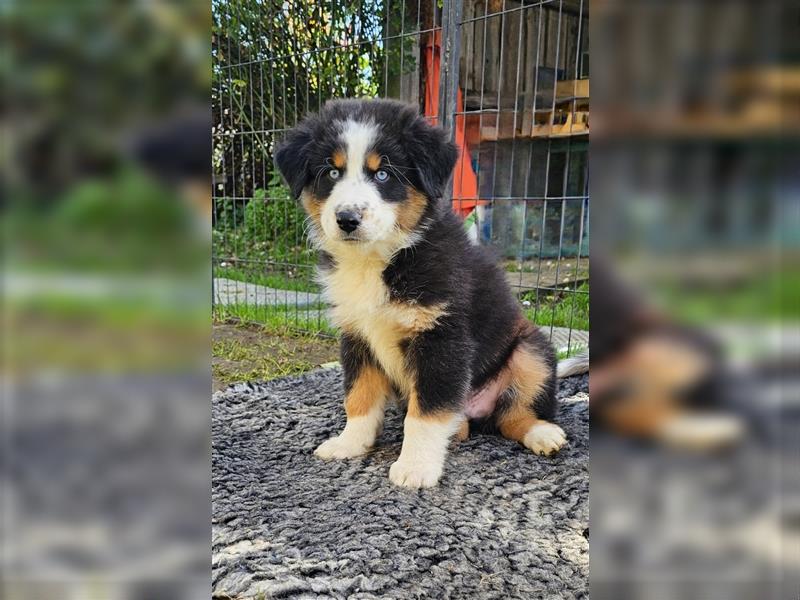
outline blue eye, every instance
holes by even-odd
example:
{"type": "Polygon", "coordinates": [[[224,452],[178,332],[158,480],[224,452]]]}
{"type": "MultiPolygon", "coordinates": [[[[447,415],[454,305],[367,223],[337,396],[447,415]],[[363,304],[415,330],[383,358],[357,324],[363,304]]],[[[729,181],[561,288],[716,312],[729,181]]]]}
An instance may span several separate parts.
{"type": "Polygon", "coordinates": [[[388,172],[384,170],[378,170],[375,174],[374,176],[376,180],[380,182],[384,182],[388,180],[389,176],[388,172]]]}
{"type": "Polygon", "coordinates": [[[336,169],[331,169],[328,173],[329,177],[334,180],[338,179],[340,176],[340,171],[336,169]]]}

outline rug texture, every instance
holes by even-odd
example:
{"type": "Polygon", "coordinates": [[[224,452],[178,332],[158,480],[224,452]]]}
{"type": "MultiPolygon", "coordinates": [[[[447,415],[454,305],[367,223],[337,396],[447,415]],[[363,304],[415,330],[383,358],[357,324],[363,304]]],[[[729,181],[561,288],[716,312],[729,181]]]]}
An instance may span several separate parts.
{"type": "Polygon", "coordinates": [[[342,375],[337,368],[263,384],[234,386],[213,396],[213,551],[212,570],[214,598],[525,598],[588,598],[588,376],[576,377],[561,381],[558,421],[568,435],[568,445],[552,458],[537,457],[520,445],[493,435],[472,435],[468,441],[452,446],[439,487],[414,492],[392,486],[388,478],[389,468],[399,454],[402,437],[402,413],[390,406],[384,429],[373,452],[359,459],[325,462],[312,455],[317,445],[343,428],[342,375]]]}

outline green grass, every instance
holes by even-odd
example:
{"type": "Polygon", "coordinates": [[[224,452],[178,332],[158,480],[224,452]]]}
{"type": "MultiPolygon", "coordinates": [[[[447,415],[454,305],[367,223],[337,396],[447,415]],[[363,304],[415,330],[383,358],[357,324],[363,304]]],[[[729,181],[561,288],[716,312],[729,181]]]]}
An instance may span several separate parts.
{"type": "Polygon", "coordinates": [[[66,320],[74,322],[90,322],[96,325],[121,330],[134,330],[146,326],[174,329],[195,329],[207,323],[208,313],[208,305],[201,302],[190,305],[183,303],[171,302],[145,296],[104,298],[78,297],[52,294],[30,298],[23,301],[17,300],[8,304],[7,308],[14,312],[33,314],[48,318],[66,320]]]}
{"type": "Polygon", "coordinates": [[[688,289],[675,287],[658,289],[655,295],[660,296],[661,304],[669,307],[673,315],[689,323],[701,325],[720,320],[743,322],[755,321],[759,322],[794,321],[800,319],[800,274],[786,271],[777,273],[768,273],[726,288],[688,289]]]}
{"type": "Polygon", "coordinates": [[[231,304],[214,306],[214,317],[219,320],[236,320],[242,322],[262,325],[267,329],[273,330],[288,329],[297,332],[315,334],[319,333],[332,336],[338,335],[336,330],[328,323],[325,314],[326,306],[322,304],[314,304],[303,307],[297,307],[290,305],[266,306],[247,304],[231,304]]]}
{"type": "Polygon", "coordinates": [[[530,302],[532,306],[524,308],[525,316],[537,325],[563,327],[582,330],[589,330],[589,283],[583,283],[577,289],[577,293],[543,290],[538,291],[538,309],[537,305],[537,291],[530,291],[523,294],[521,300],[530,302]]]}
{"type": "Polygon", "coordinates": [[[526,273],[537,272],[539,267],[535,263],[527,262],[521,263],[518,261],[504,261],[503,267],[506,272],[515,273],[523,272],[526,273]]]}

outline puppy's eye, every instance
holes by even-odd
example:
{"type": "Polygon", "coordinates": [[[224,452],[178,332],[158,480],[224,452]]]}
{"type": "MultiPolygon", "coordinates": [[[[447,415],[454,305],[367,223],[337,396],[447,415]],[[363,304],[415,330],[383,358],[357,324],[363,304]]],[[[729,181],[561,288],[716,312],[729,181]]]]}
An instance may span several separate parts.
{"type": "Polygon", "coordinates": [[[329,177],[334,180],[337,180],[340,176],[340,171],[337,169],[331,169],[328,173],[329,177]]]}
{"type": "Polygon", "coordinates": [[[380,182],[384,182],[388,180],[389,176],[388,172],[384,170],[377,170],[374,176],[376,180],[380,182]]]}

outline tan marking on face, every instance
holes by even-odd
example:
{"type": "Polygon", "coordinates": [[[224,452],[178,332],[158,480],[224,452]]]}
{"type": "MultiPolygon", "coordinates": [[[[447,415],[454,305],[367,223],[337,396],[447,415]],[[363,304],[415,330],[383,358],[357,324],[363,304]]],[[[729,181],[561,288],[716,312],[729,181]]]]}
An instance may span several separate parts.
{"type": "Polygon", "coordinates": [[[332,156],[332,162],[334,166],[338,169],[342,169],[346,166],[347,160],[345,152],[342,150],[336,150],[332,156]]]}
{"type": "Polygon", "coordinates": [[[412,188],[408,188],[406,200],[399,205],[397,211],[397,223],[402,230],[408,232],[412,231],[418,224],[427,205],[427,199],[423,194],[412,188]]]}
{"type": "Polygon", "coordinates": [[[306,212],[312,219],[317,227],[321,228],[321,219],[322,203],[313,195],[307,192],[303,192],[301,196],[301,202],[306,212]]]}
{"type": "Polygon", "coordinates": [[[508,369],[510,376],[510,387],[513,392],[513,398],[510,406],[498,417],[498,427],[502,435],[506,438],[521,442],[532,426],[540,422],[533,409],[533,401],[541,390],[550,373],[544,360],[527,347],[521,346],[513,353],[508,365],[508,369]]]}
{"type": "Polygon", "coordinates": [[[377,171],[380,167],[381,163],[381,157],[373,152],[369,152],[366,157],[366,165],[369,169],[373,171],[377,171]]]}
{"type": "Polygon", "coordinates": [[[373,365],[365,365],[359,372],[345,400],[345,410],[348,418],[366,416],[374,407],[377,402],[383,402],[390,392],[390,385],[386,375],[373,365]]]}

